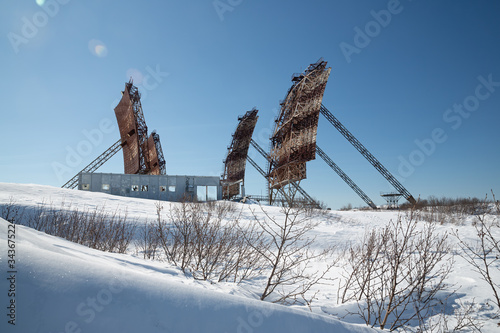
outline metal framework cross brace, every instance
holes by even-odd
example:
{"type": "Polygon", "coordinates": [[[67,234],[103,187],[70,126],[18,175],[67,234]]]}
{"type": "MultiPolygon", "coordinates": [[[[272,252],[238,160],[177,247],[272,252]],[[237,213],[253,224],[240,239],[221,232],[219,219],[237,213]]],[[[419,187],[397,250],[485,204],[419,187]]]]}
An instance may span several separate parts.
{"type": "Polygon", "coordinates": [[[91,173],[95,171],[105,163],[112,157],[122,148],[121,143],[121,139],[120,139],[115,143],[103,153],[78,173],[61,187],[64,188],[75,189],[78,185],[78,179],[80,173],[91,173]]]}
{"type": "Polygon", "coordinates": [[[414,198],[404,186],[381,164],[345,127],[324,105],[321,105],[320,112],[362,155],[381,173],[392,186],[396,189],[412,204],[416,204],[416,200],[414,198]]]}
{"type": "MultiPolygon", "coordinates": [[[[308,201],[314,206],[319,208],[320,207],[318,203],[298,184],[295,182],[291,183],[298,192],[308,201]]],[[[252,139],[250,142],[253,147],[269,162],[269,156],[262,148],[261,146],[252,139]]],[[[259,167],[255,161],[253,161],[250,157],[246,157],[252,166],[254,166],[261,175],[267,179],[268,175],[265,173],[263,169],[259,167]]]]}

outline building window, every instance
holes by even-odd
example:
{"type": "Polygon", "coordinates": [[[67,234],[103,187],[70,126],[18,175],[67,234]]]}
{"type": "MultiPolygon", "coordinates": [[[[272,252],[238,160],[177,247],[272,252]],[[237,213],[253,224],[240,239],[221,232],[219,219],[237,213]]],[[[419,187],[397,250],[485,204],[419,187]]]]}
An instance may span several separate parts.
{"type": "Polygon", "coordinates": [[[148,191],[148,185],[142,185],[141,187],[141,191],[148,191]]]}
{"type": "Polygon", "coordinates": [[[196,189],[197,197],[198,201],[212,201],[217,200],[217,186],[197,186],[196,189]]]}
{"type": "Polygon", "coordinates": [[[175,192],[176,190],[176,186],[174,185],[170,185],[168,188],[169,192],[175,192]]]}
{"type": "Polygon", "coordinates": [[[102,184],[102,190],[110,190],[110,184],[102,184]]]}
{"type": "Polygon", "coordinates": [[[90,188],[90,184],[82,184],[82,190],[89,190],[90,188]]]}
{"type": "Polygon", "coordinates": [[[137,185],[132,185],[131,187],[131,191],[134,192],[139,191],[139,186],[137,185]]]}
{"type": "Polygon", "coordinates": [[[166,192],[166,188],[167,190],[166,186],[160,186],[160,192],[166,192]]]}

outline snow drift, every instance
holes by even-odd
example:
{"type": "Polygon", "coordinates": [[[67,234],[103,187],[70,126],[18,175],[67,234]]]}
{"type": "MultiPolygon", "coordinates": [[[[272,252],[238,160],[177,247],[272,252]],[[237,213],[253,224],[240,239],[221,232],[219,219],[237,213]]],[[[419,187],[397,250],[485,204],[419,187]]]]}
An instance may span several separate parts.
{"type": "MultiPolygon", "coordinates": [[[[48,235],[16,224],[16,273],[10,275],[15,277],[15,325],[9,324],[4,313],[0,327],[2,332],[178,332],[370,332],[369,328],[342,323],[332,318],[237,296],[226,294],[200,286],[194,281],[186,280],[178,270],[157,263],[144,261],[128,255],[104,253],[48,235]]],[[[8,271],[6,263],[8,222],[0,218],[1,264],[3,273],[8,271]]],[[[4,277],[0,286],[3,312],[7,312],[7,291],[11,282],[4,277]]]]}

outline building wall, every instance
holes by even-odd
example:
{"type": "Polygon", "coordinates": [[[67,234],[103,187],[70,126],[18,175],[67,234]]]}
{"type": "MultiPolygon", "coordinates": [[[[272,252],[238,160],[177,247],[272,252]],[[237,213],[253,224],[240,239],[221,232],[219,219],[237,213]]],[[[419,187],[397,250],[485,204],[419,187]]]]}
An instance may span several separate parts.
{"type": "MultiPolygon", "coordinates": [[[[114,174],[108,173],[80,173],[79,178],[78,189],[95,192],[101,192],[120,196],[141,198],[168,201],[180,201],[187,196],[193,198],[197,196],[199,186],[204,190],[209,186],[217,196],[209,199],[222,199],[222,190],[219,177],[199,176],[165,175],[114,174]]],[[[205,202],[206,197],[198,199],[205,202]]]]}

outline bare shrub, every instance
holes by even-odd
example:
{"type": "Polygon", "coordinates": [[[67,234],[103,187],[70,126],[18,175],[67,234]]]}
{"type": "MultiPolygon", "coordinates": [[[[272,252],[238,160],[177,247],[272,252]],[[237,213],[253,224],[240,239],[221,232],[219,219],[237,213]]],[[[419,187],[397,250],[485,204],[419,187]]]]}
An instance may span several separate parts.
{"type": "MultiPolygon", "coordinates": [[[[427,199],[419,200],[415,207],[420,213],[422,218],[428,222],[444,224],[463,224],[466,218],[472,215],[481,214],[489,210],[490,203],[485,200],[481,200],[477,198],[449,198],[445,197],[439,198],[431,196],[427,199]]],[[[400,208],[413,208],[408,204],[402,204],[400,208]]]]}
{"type": "Polygon", "coordinates": [[[492,193],[493,201],[496,213],[496,215],[500,215],[500,200],[496,200],[495,194],[493,193],[493,189],[491,192],[492,193]]]}
{"type": "Polygon", "coordinates": [[[135,245],[143,254],[143,259],[149,259],[154,260],[155,258],[156,252],[159,245],[158,233],[156,231],[156,224],[151,222],[146,222],[143,227],[139,228],[138,237],[135,241],[135,245]]]}
{"type": "Polygon", "coordinates": [[[361,245],[351,245],[345,253],[346,264],[344,277],[339,290],[339,298],[342,303],[353,301],[357,303],[358,311],[354,313],[360,317],[368,325],[383,329],[387,328],[391,331],[408,325],[413,321],[421,321],[443,311],[443,307],[438,293],[444,290],[446,286],[444,282],[451,269],[451,262],[441,263],[449,251],[446,235],[438,235],[433,224],[425,223],[421,229],[417,229],[417,219],[412,210],[405,218],[400,217],[395,221],[391,221],[384,229],[368,231],[361,245]]]}
{"type": "MultiPolygon", "coordinates": [[[[497,219],[487,217],[488,214],[486,212],[480,215],[477,215],[476,220],[473,224],[475,235],[475,242],[468,242],[463,239],[463,235],[459,234],[458,229],[454,234],[459,242],[459,246],[461,250],[460,254],[482,278],[488,285],[492,292],[493,302],[500,313],[500,285],[499,281],[493,278],[494,272],[500,272],[500,239],[497,235],[500,230],[500,226],[497,219]]],[[[499,205],[495,200],[495,210],[499,211],[499,205]]],[[[489,213],[494,213],[490,211],[489,213]]]]}
{"type": "Polygon", "coordinates": [[[123,217],[116,211],[112,214],[107,213],[104,207],[87,210],[72,209],[71,204],[67,205],[63,203],[59,209],[50,204],[43,202],[35,207],[28,207],[20,205],[11,200],[8,205],[2,207],[0,211],[2,217],[7,217],[11,219],[15,219],[17,223],[27,226],[54,236],[60,237],[79,244],[103,251],[124,253],[133,238],[136,226],[135,223],[128,223],[126,212],[123,217]]]}
{"type": "MultiPolygon", "coordinates": [[[[453,313],[447,314],[443,311],[434,317],[426,320],[426,318],[419,318],[419,325],[414,328],[409,328],[405,327],[403,331],[416,333],[425,332],[444,332],[448,333],[457,332],[468,332],[481,333],[482,322],[475,317],[475,313],[477,310],[477,304],[473,302],[463,302],[458,299],[457,303],[454,307],[453,313]]],[[[442,306],[446,308],[446,303],[442,306]]]]}
{"type": "Polygon", "coordinates": [[[299,303],[310,304],[312,298],[305,295],[322,280],[333,264],[327,266],[326,270],[322,271],[310,272],[311,261],[318,259],[326,258],[332,249],[317,251],[311,250],[315,239],[309,237],[308,233],[316,227],[318,223],[313,220],[314,214],[322,211],[308,209],[304,207],[282,207],[281,211],[285,220],[281,221],[271,216],[261,207],[261,211],[266,215],[261,221],[253,211],[254,218],[266,238],[265,246],[257,246],[251,242],[247,242],[264,258],[267,271],[266,283],[259,299],[264,300],[270,298],[274,302],[285,304],[294,304],[299,303]]]}
{"type": "MultiPolygon", "coordinates": [[[[42,223],[39,224],[45,228],[39,230],[52,235],[58,236],[77,243],[102,251],[124,253],[133,238],[136,225],[127,223],[127,213],[123,217],[116,211],[111,214],[107,213],[104,207],[99,208],[97,207],[92,210],[71,210],[71,206],[63,207],[60,210],[50,206],[42,210],[42,223]]],[[[35,219],[38,219],[37,215],[33,215],[35,219]]]]}
{"type": "Polygon", "coordinates": [[[169,262],[180,267],[186,273],[190,273],[196,279],[215,281],[232,281],[238,283],[246,279],[256,276],[260,271],[261,259],[256,251],[248,245],[246,240],[250,239],[256,244],[261,244],[261,237],[254,226],[244,227],[238,223],[238,219],[231,215],[235,210],[233,204],[224,202],[210,203],[202,203],[182,202],[181,204],[171,205],[167,223],[162,216],[162,205],[157,203],[157,222],[156,226],[157,236],[165,258],[169,262]]]}
{"type": "Polygon", "coordinates": [[[0,217],[12,223],[18,223],[22,220],[24,213],[24,207],[18,205],[15,200],[11,195],[9,198],[9,202],[6,204],[0,205],[0,217]]]}
{"type": "Polygon", "coordinates": [[[353,207],[351,203],[348,203],[348,204],[341,207],[340,210],[341,211],[349,211],[353,209],[353,207]]]}
{"type": "Polygon", "coordinates": [[[316,209],[327,210],[329,210],[329,208],[326,202],[319,200],[315,198],[313,198],[314,202],[317,204],[316,209]]]}

